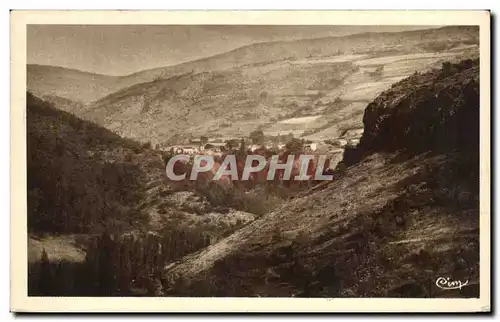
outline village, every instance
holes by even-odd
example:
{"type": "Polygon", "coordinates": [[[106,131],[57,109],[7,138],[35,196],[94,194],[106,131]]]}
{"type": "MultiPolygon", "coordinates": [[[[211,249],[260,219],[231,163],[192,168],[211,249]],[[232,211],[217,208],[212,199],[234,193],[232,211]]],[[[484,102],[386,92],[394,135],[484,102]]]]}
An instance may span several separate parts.
{"type": "Polygon", "coordinates": [[[204,136],[190,139],[175,145],[160,144],[156,145],[158,149],[172,154],[200,155],[206,155],[221,156],[226,153],[232,151],[242,151],[254,153],[260,151],[265,151],[273,153],[280,153],[289,150],[301,151],[308,153],[320,153],[330,155],[335,155],[342,154],[346,146],[353,146],[357,145],[363,132],[361,128],[345,131],[339,138],[324,140],[310,140],[303,138],[296,138],[292,134],[272,136],[265,136],[257,131],[253,132],[248,136],[243,136],[238,139],[234,138],[230,139],[212,138],[204,136]]]}

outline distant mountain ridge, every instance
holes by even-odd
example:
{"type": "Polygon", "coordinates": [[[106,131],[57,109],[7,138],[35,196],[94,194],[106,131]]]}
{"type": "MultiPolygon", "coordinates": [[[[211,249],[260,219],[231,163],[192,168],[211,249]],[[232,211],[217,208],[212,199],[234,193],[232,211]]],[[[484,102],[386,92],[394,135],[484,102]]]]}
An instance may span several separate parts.
{"type": "Polygon", "coordinates": [[[417,50],[415,44],[422,41],[432,42],[445,35],[448,41],[459,38],[477,42],[477,27],[471,26],[464,27],[450,27],[390,33],[365,33],[339,37],[330,37],[258,43],[241,47],[228,52],[176,65],[146,70],[123,76],[112,76],[75,70],[62,67],[28,64],[27,68],[28,84],[28,89],[38,96],[55,95],[88,104],[116,91],[137,84],[152,81],[159,77],[163,78],[193,72],[198,73],[206,71],[222,70],[248,64],[268,62],[287,58],[298,59],[310,56],[317,57],[334,54],[340,50],[344,53],[356,51],[351,42],[366,38],[365,50],[369,47],[375,49],[381,46],[397,42],[402,36],[406,37],[404,42],[413,51],[417,50]]]}
{"type": "Polygon", "coordinates": [[[35,95],[39,97],[50,96],[56,96],[81,103],[86,104],[121,88],[118,77],[92,73],[62,67],[41,65],[27,65],[27,89],[35,95]]]}

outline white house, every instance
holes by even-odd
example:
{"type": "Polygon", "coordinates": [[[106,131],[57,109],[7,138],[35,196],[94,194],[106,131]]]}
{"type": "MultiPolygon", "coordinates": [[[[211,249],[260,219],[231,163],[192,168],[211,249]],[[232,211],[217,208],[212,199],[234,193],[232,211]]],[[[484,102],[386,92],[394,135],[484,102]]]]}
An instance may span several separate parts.
{"type": "Polygon", "coordinates": [[[316,151],[317,147],[317,143],[313,142],[314,143],[306,144],[305,147],[306,149],[310,149],[312,151],[316,151]]]}
{"type": "Polygon", "coordinates": [[[207,152],[210,150],[211,151],[216,152],[220,152],[224,149],[226,144],[225,143],[215,142],[211,142],[204,146],[204,151],[207,152]],[[208,145],[212,147],[207,148],[206,146],[208,145]]]}
{"type": "Polygon", "coordinates": [[[355,138],[353,139],[349,139],[348,143],[351,145],[355,145],[359,144],[360,140],[361,139],[355,138]]]}
{"type": "Polygon", "coordinates": [[[343,147],[343,146],[347,145],[348,141],[345,139],[337,139],[338,144],[343,147]]]}
{"type": "Polygon", "coordinates": [[[253,152],[258,149],[262,148],[262,146],[257,144],[253,144],[251,145],[250,145],[249,149],[252,153],[253,152]]]}
{"type": "Polygon", "coordinates": [[[199,150],[197,147],[189,146],[183,146],[182,149],[183,152],[181,153],[190,154],[194,154],[200,151],[199,150]]]}
{"type": "Polygon", "coordinates": [[[346,131],[346,133],[344,135],[345,138],[356,138],[361,137],[364,131],[364,129],[362,128],[360,129],[353,129],[346,131]]]}

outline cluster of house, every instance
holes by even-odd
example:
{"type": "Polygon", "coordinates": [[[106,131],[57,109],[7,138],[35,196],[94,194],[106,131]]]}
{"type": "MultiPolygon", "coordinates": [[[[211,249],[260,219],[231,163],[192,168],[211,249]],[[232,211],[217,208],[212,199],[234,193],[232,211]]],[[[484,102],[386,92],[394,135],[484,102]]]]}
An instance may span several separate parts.
{"type": "MultiPolygon", "coordinates": [[[[221,142],[211,142],[204,144],[202,144],[196,140],[191,140],[191,142],[189,143],[179,145],[175,145],[167,147],[163,150],[170,152],[174,154],[185,154],[192,155],[196,154],[217,155],[221,155],[225,151],[229,150],[227,143],[221,142]]],[[[259,149],[274,150],[281,150],[285,149],[286,143],[268,143],[263,145],[255,144],[250,144],[246,146],[246,150],[253,152],[259,149]]],[[[317,149],[317,143],[308,143],[303,145],[305,150],[314,151],[317,149]]],[[[231,149],[237,149],[241,148],[239,143],[238,145],[231,149]]]]}
{"type": "MultiPolygon", "coordinates": [[[[190,140],[188,143],[177,145],[160,147],[163,150],[175,154],[185,154],[192,155],[201,154],[219,156],[229,150],[239,150],[241,142],[233,139],[233,146],[229,146],[227,142],[222,142],[222,139],[216,140],[210,140],[206,139],[202,141],[200,138],[190,140]]],[[[341,150],[348,145],[357,145],[359,142],[363,132],[362,128],[358,129],[351,129],[345,130],[338,138],[328,141],[332,141],[324,144],[323,143],[307,141],[302,143],[305,151],[315,152],[320,150],[333,152],[332,147],[336,152],[335,148],[341,150]]],[[[281,151],[285,150],[286,144],[282,142],[274,142],[268,141],[261,145],[257,144],[250,144],[246,145],[246,151],[254,152],[259,149],[264,149],[272,151],[281,151]]],[[[246,138],[243,142],[250,142],[250,138],[246,138]]]]}
{"type": "Polygon", "coordinates": [[[220,153],[224,151],[227,143],[208,143],[204,145],[200,144],[198,145],[190,143],[192,144],[174,145],[166,148],[166,150],[175,154],[210,154],[210,152],[215,153],[220,153]]]}

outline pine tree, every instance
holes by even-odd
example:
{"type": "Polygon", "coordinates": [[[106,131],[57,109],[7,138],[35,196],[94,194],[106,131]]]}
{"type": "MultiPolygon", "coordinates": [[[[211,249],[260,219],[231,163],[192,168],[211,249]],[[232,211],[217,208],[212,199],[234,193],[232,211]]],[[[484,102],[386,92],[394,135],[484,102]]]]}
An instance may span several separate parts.
{"type": "Polygon", "coordinates": [[[39,277],[39,292],[43,295],[53,295],[53,276],[51,267],[47,252],[44,247],[41,254],[40,272],[39,277]]]}
{"type": "Polygon", "coordinates": [[[139,284],[143,282],[146,277],[147,273],[147,269],[145,266],[144,240],[141,237],[137,238],[134,244],[133,258],[134,274],[134,278],[139,284]]]}
{"type": "Polygon", "coordinates": [[[242,136],[240,145],[240,149],[239,151],[241,156],[245,155],[246,154],[246,150],[245,141],[243,137],[242,136]]]}
{"type": "Polygon", "coordinates": [[[165,296],[165,295],[162,283],[160,279],[159,278],[155,278],[153,281],[153,295],[158,297],[165,296]]]}
{"type": "Polygon", "coordinates": [[[104,296],[111,296],[113,293],[115,285],[115,276],[113,258],[113,254],[114,248],[113,241],[109,232],[104,232],[101,238],[99,248],[100,252],[99,261],[99,295],[104,296]]]}
{"type": "Polygon", "coordinates": [[[166,263],[165,253],[163,249],[162,243],[163,242],[159,241],[157,250],[155,266],[155,276],[160,277],[161,277],[162,273],[166,263]]]}
{"type": "Polygon", "coordinates": [[[132,280],[132,273],[131,250],[131,243],[128,238],[124,238],[120,246],[120,267],[118,277],[118,286],[120,295],[127,295],[130,290],[130,284],[132,280]]]}

